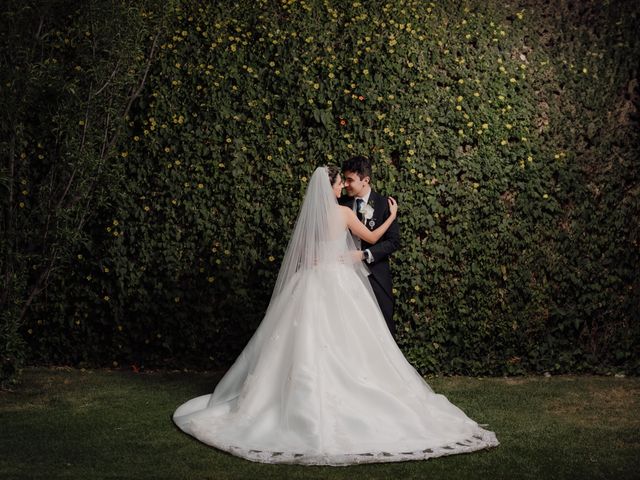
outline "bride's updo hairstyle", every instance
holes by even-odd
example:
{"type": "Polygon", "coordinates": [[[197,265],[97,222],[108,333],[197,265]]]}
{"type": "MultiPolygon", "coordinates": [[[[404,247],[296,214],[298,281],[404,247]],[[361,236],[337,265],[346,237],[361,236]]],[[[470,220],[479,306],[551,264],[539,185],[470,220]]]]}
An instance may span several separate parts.
{"type": "Polygon", "coordinates": [[[331,165],[326,165],[325,168],[329,177],[331,187],[335,184],[336,179],[340,173],[340,169],[338,166],[329,164],[331,165]]]}

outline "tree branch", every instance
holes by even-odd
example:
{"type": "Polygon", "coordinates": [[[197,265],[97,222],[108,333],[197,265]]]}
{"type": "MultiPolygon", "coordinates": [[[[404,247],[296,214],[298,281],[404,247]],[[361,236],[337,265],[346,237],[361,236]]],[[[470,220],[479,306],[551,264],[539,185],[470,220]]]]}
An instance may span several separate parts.
{"type": "Polygon", "coordinates": [[[119,67],[120,61],[118,60],[114,69],[110,76],[102,87],[99,88],[93,95],[94,97],[99,95],[110,83],[112,79],[113,79],[117,72],[119,67]]]}
{"type": "Polygon", "coordinates": [[[155,35],[152,46],[144,73],[142,78],[138,87],[135,91],[130,98],[128,103],[122,115],[125,119],[128,115],[131,107],[133,103],[139,96],[143,89],[145,85],[148,74],[154,55],[157,45],[157,41],[159,36],[159,32],[155,35]]]}

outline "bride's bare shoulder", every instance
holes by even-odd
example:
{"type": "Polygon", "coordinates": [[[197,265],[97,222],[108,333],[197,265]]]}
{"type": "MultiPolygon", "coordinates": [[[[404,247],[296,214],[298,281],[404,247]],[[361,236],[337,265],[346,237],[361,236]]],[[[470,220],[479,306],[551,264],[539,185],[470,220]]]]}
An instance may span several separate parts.
{"type": "Polygon", "coordinates": [[[352,209],[346,206],[340,205],[339,206],[339,210],[344,217],[347,218],[353,211],[352,209]]]}

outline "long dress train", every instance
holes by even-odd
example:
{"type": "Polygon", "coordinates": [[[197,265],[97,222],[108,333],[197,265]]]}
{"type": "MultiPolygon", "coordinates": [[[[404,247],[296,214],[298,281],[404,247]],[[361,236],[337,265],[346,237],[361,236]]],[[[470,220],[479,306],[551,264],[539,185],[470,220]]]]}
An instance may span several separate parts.
{"type": "MultiPolygon", "coordinates": [[[[317,465],[338,465],[415,460],[473,451],[499,445],[495,434],[482,428],[444,396],[435,393],[404,357],[388,330],[366,276],[347,262],[316,262],[310,268],[297,269],[274,296],[261,324],[246,347],[212,393],[189,400],[174,411],[173,420],[179,428],[205,443],[252,461],[317,465]]],[[[347,247],[348,234],[345,229],[333,242],[347,247]]]]}

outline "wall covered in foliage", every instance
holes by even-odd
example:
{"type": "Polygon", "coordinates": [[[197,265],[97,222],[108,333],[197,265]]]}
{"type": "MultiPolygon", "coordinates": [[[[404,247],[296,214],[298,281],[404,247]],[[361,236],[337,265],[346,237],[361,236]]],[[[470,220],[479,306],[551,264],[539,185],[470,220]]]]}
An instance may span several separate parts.
{"type": "Polygon", "coordinates": [[[244,1],[211,3],[177,0],[167,3],[90,2],[80,10],[70,2],[10,2],[2,13],[2,99],[7,111],[2,123],[2,343],[5,378],[23,362],[119,365],[144,362],[156,366],[205,367],[229,364],[261,320],[310,173],[318,164],[338,163],[356,153],[374,159],[374,188],[399,199],[402,246],[393,263],[397,302],[398,341],[412,363],[423,373],[514,374],[526,372],[639,371],[640,244],[639,87],[640,44],[634,34],[639,12],[632,1],[488,2],[432,2],[244,1]]]}

